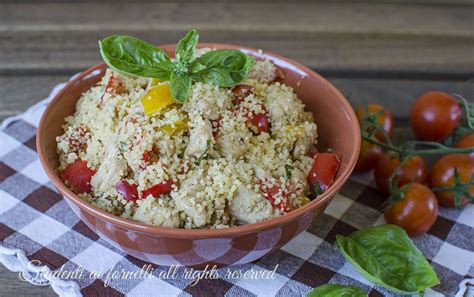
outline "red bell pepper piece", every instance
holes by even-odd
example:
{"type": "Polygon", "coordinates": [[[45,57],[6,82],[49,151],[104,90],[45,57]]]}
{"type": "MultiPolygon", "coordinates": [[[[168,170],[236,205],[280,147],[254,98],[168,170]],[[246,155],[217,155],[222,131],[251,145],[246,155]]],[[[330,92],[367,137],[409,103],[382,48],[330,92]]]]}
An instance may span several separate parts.
{"type": "Polygon", "coordinates": [[[307,179],[309,186],[310,184],[311,193],[314,198],[319,195],[326,191],[332,184],[334,180],[340,165],[340,161],[338,157],[334,154],[330,153],[318,153],[312,158],[314,159],[312,167],[308,174],[307,179]]]}
{"type": "Polygon", "coordinates": [[[160,195],[171,191],[172,189],[172,185],[175,183],[170,179],[162,183],[156,184],[147,189],[143,191],[142,192],[140,197],[145,198],[149,195],[156,197],[160,195]]]}
{"type": "Polygon", "coordinates": [[[115,188],[120,195],[122,195],[125,200],[135,202],[139,197],[136,184],[129,184],[128,182],[124,181],[119,181],[115,186],[115,188]]]}
{"type": "Polygon", "coordinates": [[[90,183],[92,177],[95,173],[94,169],[89,168],[86,161],[78,159],[73,163],[69,165],[62,171],[61,175],[64,181],[72,188],[74,192],[78,194],[85,193],[89,193],[92,191],[92,187],[90,183]]]}

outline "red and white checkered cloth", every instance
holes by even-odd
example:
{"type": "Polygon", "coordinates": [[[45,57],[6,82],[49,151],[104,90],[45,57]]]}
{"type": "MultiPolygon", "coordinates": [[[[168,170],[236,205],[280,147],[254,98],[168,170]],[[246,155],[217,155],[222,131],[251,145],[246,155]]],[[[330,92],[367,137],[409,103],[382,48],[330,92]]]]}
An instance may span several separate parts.
{"type": "MultiPolygon", "coordinates": [[[[11,271],[22,271],[22,277],[36,285],[50,285],[59,294],[65,296],[135,296],[156,295],[173,296],[177,295],[216,296],[291,296],[304,295],[314,287],[328,283],[350,284],[361,287],[372,296],[393,294],[368,282],[346,261],[334,244],[336,234],[347,235],[359,229],[385,223],[380,209],[383,199],[372,186],[368,176],[353,177],[346,185],[314,225],[279,250],[259,260],[249,264],[219,269],[220,279],[202,280],[192,287],[191,279],[183,277],[183,268],[178,269],[177,278],[167,279],[160,277],[160,272],[167,271],[167,267],[152,266],[154,271],[145,278],[126,280],[112,280],[106,288],[104,283],[110,271],[139,271],[145,263],[126,254],[108,244],[83,224],[57,193],[42,169],[35,150],[35,133],[41,115],[47,103],[65,84],[56,87],[50,96],[19,116],[8,119],[2,124],[0,136],[0,261],[11,271]],[[272,270],[279,265],[274,278],[266,280],[227,279],[227,270],[272,270]],[[82,277],[73,281],[55,278],[46,273],[36,273],[42,269],[55,270],[60,268],[68,272],[82,267],[85,272],[82,277]],[[90,271],[103,272],[98,278],[88,277],[90,271]],[[30,260],[37,260],[35,265],[27,265],[30,260]]],[[[463,211],[441,208],[438,220],[428,234],[415,238],[415,243],[432,264],[442,283],[427,291],[425,296],[455,295],[464,296],[473,292],[468,288],[474,286],[474,205],[470,204],[463,211]]]]}

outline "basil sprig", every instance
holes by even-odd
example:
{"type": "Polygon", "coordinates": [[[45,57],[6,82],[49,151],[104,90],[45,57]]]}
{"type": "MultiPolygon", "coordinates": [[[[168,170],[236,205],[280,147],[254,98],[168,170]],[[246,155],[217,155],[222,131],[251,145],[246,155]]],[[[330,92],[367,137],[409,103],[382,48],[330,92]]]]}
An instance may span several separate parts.
{"type": "Polygon", "coordinates": [[[365,291],[360,288],[353,286],[348,286],[336,284],[327,284],[315,288],[308,293],[306,297],[366,297],[367,295],[365,291]]]}
{"type": "Polygon", "coordinates": [[[434,270],[408,236],[405,230],[395,225],[383,225],[381,226],[373,227],[354,232],[348,236],[336,235],[337,244],[345,257],[367,280],[384,287],[394,292],[404,294],[412,294],[421,292],[440,283],[440,282],[434,270]]]}
{"type": "Polygon", "coordinates": [[[193,81],[214,84],[221,87],[232,87],[246,78],[255,60],[251,57],[237,50],[214,50],[206,53],[194,60],[194,53],[200,36],[196,30],[191,30],[177,44],[175,52],[175,60],[171,61],[167,54],[161,49],[131,36],[115,35],[107,37],[99,42],[100,51],[103,59],[108,66],[115,71],[125,75],[142,77],[155,78],[165,81],[170,81],[171,93],[174,99],[182,103],[187,101],[193,81]]]}

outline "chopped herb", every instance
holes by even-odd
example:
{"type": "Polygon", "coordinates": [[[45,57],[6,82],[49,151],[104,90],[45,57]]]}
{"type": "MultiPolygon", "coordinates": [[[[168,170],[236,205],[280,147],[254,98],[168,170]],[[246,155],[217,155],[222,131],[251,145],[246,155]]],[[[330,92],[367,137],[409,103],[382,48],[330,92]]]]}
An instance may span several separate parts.
{"type": "Polygon", "coordinates": [[[310,185],[310,190],[313,195],[317,196],[321,195],[324,191],[321,186],[318,182],[315,182],[310,185]]]}
{"type": "Polygon", "coordinates": [[[291,178],[292,174],[292,172],[294,169],[295,168],[291,165],[287,165],[289,164],[285,165],[285,170],[286,176],[287,178],[291,178]]]}
{"type": "Polygon", "coordinates": [[[122,141],[120,143],[119,141],[118,148],[119,146],[119,151],[122,153],[126,150],[127,144],[126,142],[122,141]]]}
{"type": "Polygon", "coordinates": [[[196,159],[195,164],[199,166],[202,160],[205,159],[206,156],[210,148],[211,142],[209,139],[206,144],[206,148],[204,152],[196,159]]]}

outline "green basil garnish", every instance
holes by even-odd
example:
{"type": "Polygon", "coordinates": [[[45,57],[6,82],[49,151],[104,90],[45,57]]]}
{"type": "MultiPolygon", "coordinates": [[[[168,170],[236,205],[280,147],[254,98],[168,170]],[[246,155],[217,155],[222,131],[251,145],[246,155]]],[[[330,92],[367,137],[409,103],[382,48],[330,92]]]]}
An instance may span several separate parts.
{"type": "Polygon", "coordinates": [[[238,50],[219,50],[217,51],[211,51],[204,54],[195,60],[191,65],[192,74],[195,80],[211,83],[224,87],[230,87],[235,85],[245,79],[256,60],[238,50]]]}
{"type": "Polygon", "coordinates": [[[100,51],[103,59],[110,68],[124,75],[155,78],[165,81],[170,81],[171,92],[174,99],[182,103],[188,100],[192,81],[197,81],[205,83],[211,83],[221,87],[232,87],[246,78],[255,60],[251,57],[237,50],[216,50],[208,52],[197,59],[193,58],[196,47],[198,43],[199,35],[196,30],[191,30],[186,35],[177,45],[175,53],[176,59],[172,62],[163,50],[134,37],[116,35],[107,37],[99,42],[100,51]]]}
{"type": "Polygon", "coordinates": [[[163,50],[134,37],[128,36],[115,36],[110,36],[99,42],[100,52],[103,59],[110,68],[122,74],[143,77],[158,78],[162,80],[169,80],[171,71],[173,66],[168,56],[163,50]]]}
{"type": "Polygon", "coordinates": [[[175,53],[176,59],[177,61],[186,63],[191,61],[193,57],[194,52],[198,42],[199,36],[198,32],[195,30],[190,30],[183,39],[181,39],[177,45],[175,53]]]}
{"type": "Polygon", "coordinates": [[[353,286],[347,286],[336,284],[327,284],[315,288],[307,294],[307,297],[363,297],[367,296],[366,292],[360,288],[353,286]]]}
{"type": "Polygon", "coordinates": [[[180,73],[176,71],[173,71],[171,75],[170,84],[171,89],[171,93],[173,97],[174,98],[180,102],[184,102],[189,96],[190,88],[191,88],[192,80],[190,76],[186,75],[186,73],[180,73]]]}
{"type": "Polygon", "coordinates": [[[408,236],[405,230],[395,225],[384,225],[373,227],[354,232],[348,236],[336,235],[337,244],[345,257],[367,280],[384,287],[394,292],[404,294],[412,294],[421,292],[440,283],[440,282],[434,270],[408,236]]]}

